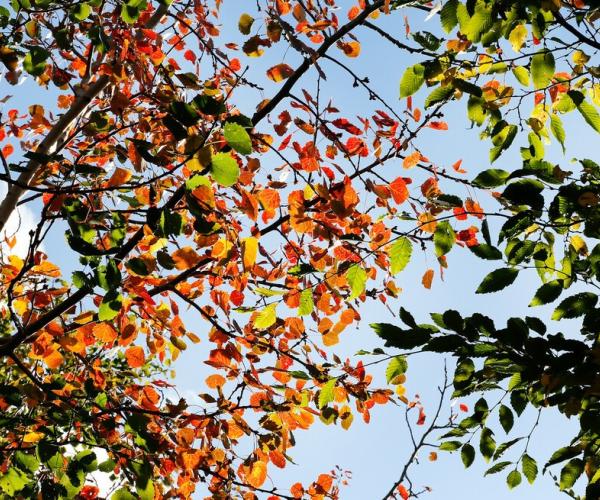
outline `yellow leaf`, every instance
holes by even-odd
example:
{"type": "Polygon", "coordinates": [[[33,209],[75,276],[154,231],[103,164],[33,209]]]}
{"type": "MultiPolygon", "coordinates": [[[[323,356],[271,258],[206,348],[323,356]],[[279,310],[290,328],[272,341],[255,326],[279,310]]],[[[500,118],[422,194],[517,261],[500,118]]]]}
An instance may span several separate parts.
{"type": "Polygon", "coordinates": [[[265,462],[261,461],[257,461],[253,463],[249,473],[246,476],[246,480],[249,485],[255,488],[260,488],[265,481],[267,476],[267,466],[265,462]]]}
{"type": "Polygon", "coordinates": [[[23,437],[23,442],[28,443],[36,443],[40,441],[45,435],[44,433],[40,432],[32,432],[25,434],[23,437]]]}
{"type": "Polygon", "coordinates": [[[254,237],[249,237],[242,240],[242,255],[243,265],[244,269],[248,270],[252,268],[255,264],[257,255],[258,247],[258,239],[254,237]]]}
{"type": "Polygon", "coordinates": [[[276,319],[276,303],[270,304],[258,314],[254,320],[254,327],[261,329],[267,329],[275,323],[276,319]]]}
{"type": "Polygon", "coordinates": [[[520,52],[524,44],[528,34],[527,27],[523,24],[519,24],[512,30],[509,36],[509,42],[511,43],[512,47],[515,52],[520,52]]]}
{"type": "Polygon", "coordinates": [[[580,50],[576,50],[573,54],[573,62],[577,65],[584,65],[590,60],[590,56],[589,56],[582,51],[580,50]]]}
{"type": "Polygon", "coordinates": [[[238,23],[238,28],[241,33],[245,35],[246,35],[250,34],[251,28],[255,20],[253,17],[246,13],[245,13],[240,16],[238,23]]]}

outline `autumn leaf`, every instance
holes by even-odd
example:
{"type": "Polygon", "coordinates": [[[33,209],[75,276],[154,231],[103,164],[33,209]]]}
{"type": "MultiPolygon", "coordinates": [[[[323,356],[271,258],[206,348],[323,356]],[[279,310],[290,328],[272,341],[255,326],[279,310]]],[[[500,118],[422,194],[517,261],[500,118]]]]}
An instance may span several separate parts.
{"type": "Polygon", "coordinates": [[[180,270],[186,270],[196,265],[201,259],[199,255],[190,247],[184,247],[175,251],[171,256],[176,268],[180,270]]]}
{"type": "Polygon", "coordinates": [[[137,368],[142,367],[145,363],[145,354],[143,348],[139,346],[130,346],[125,352],[125,357],[129,366],[132,368],[137,368]]]}
{"type": "Polygon", "coordinates": [[[111,187],[120,186],[126,183],[130,180],[132,176],[132,172],[126,169],[118,167],[115,171],[111,177],[107,182],[107,187],[111,187]]]}
{"type": "Polygon", "coordinates": [[[246,480],[250,486],[256,488],[260,488],[264,483],[266,479],[267,475],[267,466],[265,462],[261,461],[255,461],[252,465],[249,472],[246,476],[246,480]]]}
{"type": "Polygon", "coordinates": [[[278,83],[288,78],[293,75],[294,71],[289,65],[283,63],[272,67],[267,71],[268,78],[277,83],[278,83]]]}
{"type": "Polygon", "coordinates": [[[257,254],[258,248],[258,242],[257,238],[253,237],[247,237],[242,240],[242,252],[243,266],[245,270],[250,270],[256,261],[257,254]]]}

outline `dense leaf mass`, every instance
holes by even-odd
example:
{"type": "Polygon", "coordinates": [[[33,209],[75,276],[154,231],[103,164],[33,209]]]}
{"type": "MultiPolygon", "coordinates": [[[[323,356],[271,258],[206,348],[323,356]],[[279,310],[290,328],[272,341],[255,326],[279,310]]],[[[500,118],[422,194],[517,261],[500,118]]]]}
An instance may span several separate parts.
{"type": "MultiPolygon", "coordinates": [[[[490,464],[488,475],[508,469],[508,488],[536,480],[540,467],[528,450],[531,434],[506,441],[487,422],[496,413],[505,434],[514,431],[525,408],[557,407],[565,416],[579,418],[580,432],[544,464],[543,469],[561,464],[556,484],[568,493],[584,474],[588,498],[600,497],[598,366],[600,243],[600,165],[580,157],[569,172],[550,160],[545,150],[552,140],[568,151],[567,114],[600,133],[596,28],[600,15],[597,1],[445,0],[441,5],[410,1],[258,0],[231,27],[220,24],[229,0],[139,0],[115,1],[13,0],[0,7],[0,61],[5,68],[3,84],[37,86],[47,96],[23,109],[10,109],[0,121],[0,156],[7,193],[0,206],[0,230],[8,229],[18,206],[32,207],[36,218],[31,234],[3,232],[0,292],[0,491],[4,498],[188,498],[200,491],[215,498],[336,499],[347,478],[339,469],[287,485],[272,485],[269,474],[291,462],[290,449],[316,419],[348,429],[357,415],[368,422],[374,406],[391,402],[419,412],[418,425],[426,423],[422,404],[404,395],[409,356],[425,351],[455,356],[454,396],[483,395],[462,421],[454,412],[439,450],[458,451],[467,468],[480,453],[490,464]],[[363,352],[373,360],[341,359],[331,350],[361,318],[361,307],[372,299],[388,305],[401,293],[399,281],[419,250],[438,267],[424,270],[422,285],[431,289],[457,253],[495,263],[474,293],[496,293],[536,270],[542,283],[532,293],[532,306],[554,304],[552,318],[511,318],[504,327],[482,314],[463,315],[455,310],[432,314],[433,324],[419,324],[408,310],[400,309],[401,327],[385,321],[372,326],[390,351],[363,352]],[[459,158],[445,158],[449,167],[432,163],[419,137],[449,130],[445,109],[458,104],[490,147],[488,166],[470,177],[459,158]],[[395,60],[411,59],[399,74],[399,103],[388,103],[350,64],[366,55],[360,40],[368,29],[395,60]],[[194,403],[179,396],[171,380],[175,360],[188,348],[210,371],[194,403]],[[361,97],[360,116],[350,116],[320,91],[327,74],[343,74],[361,97]],[[407,18],[402,34],[385,31],[377,24],[391,16],[400,27],[405,16],[426,10],[442,27],[435,32],[412,32],[407,18]],[[518,144],[522,163],[511,171],[498,168],[495,162],[518,144]],[[564,318],[582,321],[580,333],[554,333],[564,318]],[[384,387],[377,387],[366,367],[386,363],[384,387]],[[111,491],[100,491],[94,480],[100,472],[110,475],[111,491]],[[58,256],[47,242],[63,232],[67,238],[58,256]],[[242,114],[250,95],[257,96],[251,117],[242,114]],[[254,61],[269,57],[269,70],[254,61]]],[[[405,470],[388,495],[415,496],[405,470]]]]}

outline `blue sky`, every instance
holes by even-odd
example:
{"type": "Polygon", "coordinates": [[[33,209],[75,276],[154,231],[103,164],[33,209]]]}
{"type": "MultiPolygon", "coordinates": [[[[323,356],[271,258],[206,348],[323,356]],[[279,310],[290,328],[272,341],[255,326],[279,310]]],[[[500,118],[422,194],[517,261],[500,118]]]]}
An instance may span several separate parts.
{"type": "MultiPolygon", "coordinates": [[[[290,454],[298,465],[289,464],[283,471],[278,471],[270,477],[279,486],[290,485],[296,481],[309,482],[319,474],[338,466],[353,473],[351,481],[341,492],[341,498],[348,500],[366,500],[382,498],[396,479],[411,450],[410,440],[404,422],[404,411],[391,404],[373,409],[371,423],[367,426],[357,417],[349,431],[317,422],[309,431],[296,434],[297,444],[290,454]]],[[[444,282],[440,281],[435,260],[431,253],[414,252],[413,261],[401,277],[402,295],[388,305],[395,314],[401,305],[411,311],[418,321],[427,322],[429,313],[455,309],[465,313],[482,312],[501,322],[511,316],[532,314],[527,305],[540,282],[534,270],[524,274],[504,293],[487,296],[474,295],[474,291],[481,280],[492,268],[486,263],[476,260],[467,250],[455,249],[449,256],[449,268],[445,272],[444,282]],[[436,279],[430,291],[420,285],[421,276],[428,267],[436,268],[436,279]]],[[[432,500],[460,498],[464,500],[477,499],[484,495],[490,500],[510,498],[531,499],[561,497],[547,474],[531,486],[524,484],[510,493],[505,484],[506,471],[496,476],[482,478],[486,466],[479,455],[470,470],[465,471],[458,456],[440,452],[437,462],[428,462],[427,450],[419,457],[421,463],[414,466],[412,475],[415,485],[430,486],[433,491],[423,497],[432,500]]],[[[448,167],[461,157],[470,177],[489,167],[488,158],[489,143],[479,141],[478,130],[471,130],[466,119],[465,102],[451,104],[445,119],[451,125],[448,132],[427,130],[417,141],[423,152],[437,165],[448,167]]],[[[400,113],[406,105],[398,100],[398,84],[404,69],[414,61],[368,30],[356,32],[362,45],[362,54],[357,60],[341,59],[360,76],[368,76],[373,88],[400,113]]],[[[331,97],[346,117],[370,115],[375,106],[362,89],[352,88],[353,80],[329,63],[322,62],[329,79],[321,87],[322,97],[331,97]]],[[[370,349],[382,346],[367,324],[374,322],[400,322],[380,303],[370,302],[361,307],[362,322],[344,332],[334,351],[343,356],[350,356],[360,349],[370,349]]],[[[407,396],[419,394],[429,414],[436,401],[436,389],[442,379],[443,358],[438,355],[423,355],[409,361],[407,396]]],[[[531,454],[542,464],[554,449],[566,443],[576,428],[576,422],[569,422],[546,411],[535,436],[531,454]]],[[[203,380],[211,371],[200,360],[208,342],[185,351],[175,365],[179,390],[187,398],[202,391],[203,380]]],[[[593,147],[598,137],[577,118],[566,118],[565,123],[568,133],[566,157],[555,143],[550,148],[552,157],[565,170],[569,170],[569,160],[574,154],[593,157],[593,147]]],[[[225,0],[223,10],[224,40],[241,42],[242,38],[235,28],[240,14],[255,7],[255,1],[225,0]]],[[[241,55],[242,64],[252,65],[248,76],[255,75],[280,62],[286,62],[293,67],[298,63],[297,55],[281,46],[260,59],[249,59],[241,55]]],[[[24,108],[38,102],[51,106],[50,99],[25,83],[22,87],[12,88],[2,87],[4,94],[15,94],[6,106],[24,108]]],[[[237,93],[236,102],[242,111],[251,116],[257,102],[274,94],[278,86],[267,81],[264,94],[248,90],[237,93]]],[[[46,246],[51,258],[68,269],[72,267],[71,256],[65,257],[63,236],[58,229],[46,246]]],[[[377,23],[396,37],[404,34],[403,13],[396,12],[388,18],[377,23]]],[[[494,165],[510,171],[520,165],[518,147],[522,141],[517,140],[512,149],[494,165]]],[[[436,32],[436,20],[423,24],[425,12],[407,11],[413,31],[423,28],[436,32]]],[[[200,318],[190,312],[184,315],[189,329],[201,335],[209,328],[200,318]]],[[[457,185],[452,192],[462,197],[470,196],[492,206],[486,194],[471,192],[457,185]]],[[[516,426],[522,435],[527,433],[536,416],[529,409],[516,426]]],[[[314,91],[315,80],[313,72],[302,80],[299,87],[314,91]]],[[[559,325],[567,335],[577,325],[573,321],[559,325]]],[[[548,320],[550,308],[539,308],[535,313],[548,320]]],[[[396,169],[401,176],[401,164],[391,162],[385,169],[396,169]]],[[[378,380],[383,383],[382,367],[375,370],[378,380]]],[[[503,431],[495,424],[498,442],[502,439],[503,431]]],[[[339,13],[341,19],[352,3],[346,2],[347,7],[339,13]]]]}

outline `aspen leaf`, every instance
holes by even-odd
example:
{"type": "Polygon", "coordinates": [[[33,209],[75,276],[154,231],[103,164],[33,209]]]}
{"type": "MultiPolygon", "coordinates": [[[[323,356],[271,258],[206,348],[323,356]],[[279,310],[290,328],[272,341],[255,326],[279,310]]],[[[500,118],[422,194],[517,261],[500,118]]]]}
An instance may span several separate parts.
{"type": "Polygon", "coordinates": [[[286,64],[282,63],[272,67],[267,71],[268,78],[277,83],[278,83],[290,77],[294,72],[293,68],[286,64]]]}
{"type": "Polygon", "coordinates": [[[200,261],[200,257],[195,250],[188,246],[179,249],[174,252],[171,256],[176,268],[180,270],[186,270],[194,266],[200,261]]]}
{"type": "Polygon", "coordinates": [[[393,243],[388,251],[391,263],[391,267],[390,270],[392,275],[395,275],[403,270],[409,262],[412,254],[412,242],[406,237],[402,237],[393,243]]]}
{"type": "Polygon", "coordinates": [[[138,368],[144,365],[145,361],[145,354],[143,348],[139,346],[132,346],[127,348],[125,352],[125,357],[129,366],[132,368],[138,368]]]}
{"type": "Polygon", "coordinates": [[[244,269],[248,270],[252,268],[256,261],[258,249],[258,242],[257,238],[253,237],[247,237],[242,240],[242,257],[244,269]]]}
{"type": "Polygon", "coordinates": [[[249,472],[246,476],[246,480],[250,486],[256,488],[260,488],[264,483],[266,479],[267,475],[267,466],[265,462],[261,461],[257,461],[253,463],[249,472]]]}
{"type": "Polygon", "coordinates": [[[132,178],[132,173],[128,170],[120,168],[117,168],[107,183],[107,187],[113,187],[120,186],[128,182],[132,178]]]}
{"type": "Polygon", "coordinates": [[[273,325],[276,321],[276,310],[277,304],[273,303],[265,307],[256,317],[254,321],[254,326],[259,329],[266,329],[273,325]]]}

